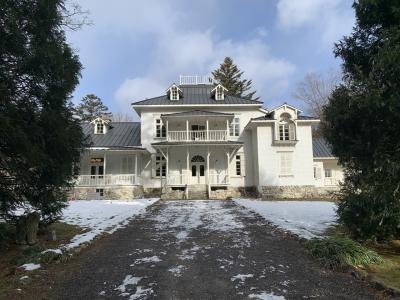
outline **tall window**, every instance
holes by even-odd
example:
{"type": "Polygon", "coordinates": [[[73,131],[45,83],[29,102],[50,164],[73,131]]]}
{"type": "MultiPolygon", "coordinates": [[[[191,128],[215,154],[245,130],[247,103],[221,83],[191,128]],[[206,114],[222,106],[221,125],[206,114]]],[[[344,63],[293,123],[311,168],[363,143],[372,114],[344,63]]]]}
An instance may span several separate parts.
{"type": "Polygon", "coordinates": [[[325,175],[326,178],[331,178],[332,176],[332,170],[330,169],[325,169],[325,173],[324,171],[325,175]]]}
{"type": "Polygon", "coordinates": [[[179,100],[179,97],[178,88],[175,86],[171,88],[170,100],[179,100]]]}
{"type": "Polygon", "coordinates": [[[280,155],[280,175],[292,175],[292,152],[281,152],[280,155]]]}
{"type": "Polygon", "coordinates": [[[230,126],[230,136],[239,136],[240,134],[240,119],[237,117],[235,117],[232,122],[230,126]]]}
{"type": "Polygon", "coordinates": [[[216,89],[216,100],[223,100],[224,98],[224,90],[222,86],[218,86],[216,89]]]}
{"type": "Polygon", "coordinates": [[[284,141],[295,140],[295,125],[293,121],[291,119],[289,114],[286,113],[282,114],[281,119],[279,123],[279,140],[284,141]]]}
{"type": "Polygon", "coordinates": [[[161,138],[166,137],[166,129],[164,125],[163,124],[161,119],[156,119],[156,137],[161,138]]]}
{"type": "Polygon", "coordinates": [[[104,124],[100,122],[99,122],[94,125],[96,126],[95,129],[96,127],[95,133],[98,134],[104,134],[104,124]]]}
{"type": "Polygon", "coordinates": [[[235,160],[235,173],[237,176],[241,176],[242,174],[241,156],[242,155],[236,155],[235,160]]]}
{"type": "Polygon", "coordinates": [[[158,154],[155,159],[155,173],[156,177],[161,177],[159,176],[165,177],[166,175],[166,163],[165,159],[162,155],[158,154]]]}

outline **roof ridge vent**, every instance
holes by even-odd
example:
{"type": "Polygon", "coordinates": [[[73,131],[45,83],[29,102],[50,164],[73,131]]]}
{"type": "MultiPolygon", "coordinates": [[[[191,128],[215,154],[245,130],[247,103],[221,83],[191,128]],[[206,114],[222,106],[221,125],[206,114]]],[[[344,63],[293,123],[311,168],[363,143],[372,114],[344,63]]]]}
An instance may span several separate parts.
{"type": "Polygon", "coordinates": [[[195,75],[180,75],[180,85],[213,85],[214,83],[214,81],[212,77],[207,75],[203,76],[195,75]]]}

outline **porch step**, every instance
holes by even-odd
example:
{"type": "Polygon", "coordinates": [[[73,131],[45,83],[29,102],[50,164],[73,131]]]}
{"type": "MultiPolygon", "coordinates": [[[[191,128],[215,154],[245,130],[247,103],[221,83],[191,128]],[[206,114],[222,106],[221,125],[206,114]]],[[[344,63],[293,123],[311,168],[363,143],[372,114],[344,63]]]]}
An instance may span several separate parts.
{"type": "Polygon", "coordinates": [[[188,186],[188,199],[208,199],[208,192],[207,185],[190,185],[192,186],[188,186]]]}

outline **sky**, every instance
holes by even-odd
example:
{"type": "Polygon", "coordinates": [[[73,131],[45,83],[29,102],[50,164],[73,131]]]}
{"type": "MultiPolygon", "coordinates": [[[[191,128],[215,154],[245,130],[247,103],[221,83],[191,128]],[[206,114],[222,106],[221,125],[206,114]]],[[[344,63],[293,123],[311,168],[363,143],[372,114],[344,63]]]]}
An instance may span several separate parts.
{"type": "Polygon", "coordinates": [[[85,95],[91,93],[98,95],[111,111],[131,114],[137,119],[129,103],[164,94],[166,89],[173,83],[179,83],[179,75],[211,75],[211,71],[217,68],[226,56],[230,56],[244,73],[243,78],[253,80],[253,87],[266,108],[272,108],[284,102],[303,108],[303,104],[294,98],[293,94],[298,84],[308,72],[324,73],[334,70],[340,70],[341,61],[333,55],[334,43],[350,33],[355,21],[351,0],[205,0],[198,1],[178,0],[107,0],[80,0],[79,4],[83,10],[88,10],[92,24],[77,31],[67,31],[67,40],[76,51],[84,68],[80,82],[73,95],[73,100],[76,104],[85,95]]]}

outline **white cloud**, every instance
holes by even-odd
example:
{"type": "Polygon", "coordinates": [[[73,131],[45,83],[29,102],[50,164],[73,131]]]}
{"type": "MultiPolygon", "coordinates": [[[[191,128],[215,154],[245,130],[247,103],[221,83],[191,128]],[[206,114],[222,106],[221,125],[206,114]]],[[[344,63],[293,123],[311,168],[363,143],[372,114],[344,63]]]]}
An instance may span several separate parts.
{"type": "Polygon", "coordinates": [[[151,78],[135,78],[131,79],[126,79],[118,88],[115,93],[115,98],[122,109],[130,107],[129,104],[135,101],[141,100],[154,96],[162,94],[166,88],[165,86],[156,81],[151,78]]]}
{"type": "Polygon", "coordinates": [[[286,30],[294,30],[301,27],[308,26],[308,30],[313,30],[319,33],[324,44],[330,46],[344,35],[349,34],[355,21],[354,13],[351,7],[351,1],[345,0],[303,0],[299,1],[287,0],[279,0],[277,4],[277,23],[279,28],[286,30]]]}

